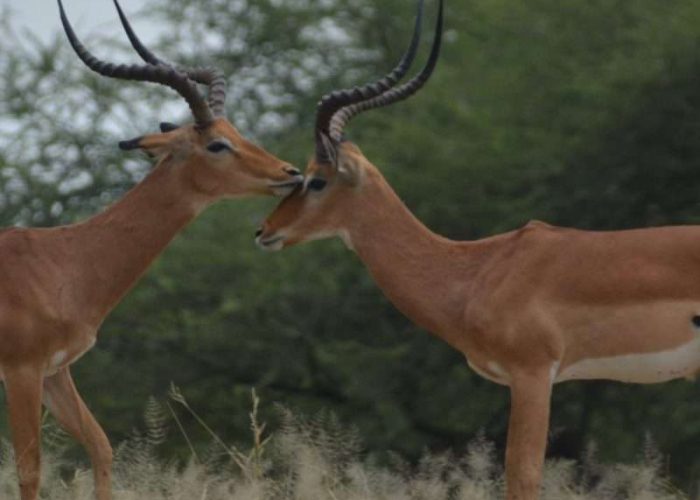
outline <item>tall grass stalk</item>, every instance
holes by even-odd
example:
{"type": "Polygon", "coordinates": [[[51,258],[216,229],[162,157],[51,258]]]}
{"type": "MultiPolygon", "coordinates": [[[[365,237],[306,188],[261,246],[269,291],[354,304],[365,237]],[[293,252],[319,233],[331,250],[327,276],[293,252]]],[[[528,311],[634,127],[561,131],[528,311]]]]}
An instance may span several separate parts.
{"type": "MultiPolygon", "coordinates": [[[[115,448],[114,500],[476,500],[502,499],[504,488],[503,474],[494,446],[482,437],[476,437],[462,457],[445,454],[426,455],[417,465],[408,464],[397,458],[392,466],[380,465],[362,453],[361,437],[356,432],[343,427],[333,415],[324,413],[312,418],[302,417],[282,408],[282,426],[267,436],[265,424],[259,422],[260,399],[253,390],[250,416],[252,441],[247,452],[225,443],[189,404],[180,390],[172,385],[169,399],[190,414],[210,435],[219,453],[198,453],[174,407],[167,401],[168,413],[156,401],[149,401],[145,414],[146,433],[137,433],[115,448]],[[165,425],[172,419],[191,449],[191,459],[185,463],[159,460],[156,452],[165,440],[165,425]]],[[[602,465],[595,458],[595,449],[589,450],[581,464],[560,460],[547,462],[542,496],[543,500],[689,500],[682,493],[674,489],[661,473],[662,460],[658,452],[649,443],[635,464],[602,465]]],[[[92,472],[68,463],[65,458],[66,436],[50,424],[46,424],[41,498],[56,500],[93,500],[92,472]]],[[[0,499],[19,498],[11,446],[6,440],[0,443],[0,499]]]]}

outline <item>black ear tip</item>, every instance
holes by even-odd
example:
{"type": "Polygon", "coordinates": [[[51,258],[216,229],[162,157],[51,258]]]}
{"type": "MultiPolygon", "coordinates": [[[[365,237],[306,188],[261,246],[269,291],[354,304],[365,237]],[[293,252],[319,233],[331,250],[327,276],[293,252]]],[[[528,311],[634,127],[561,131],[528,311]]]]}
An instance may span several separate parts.
{"type": "Polygon", "coordinates": [[[174,124],[169,122],[164,122],[160,123],[160,129],[162,133],[165,133],[170,132],[179,128],[179,125],[174,124]]]}
{"type": "Polygon", "coordinates": [[[128,151],[138,149],[140,148],[140,143],[143,137],[138,137],[136,138],[131,140],[123,141],[119,142],[119,147],[121,150],[128,151]]]}

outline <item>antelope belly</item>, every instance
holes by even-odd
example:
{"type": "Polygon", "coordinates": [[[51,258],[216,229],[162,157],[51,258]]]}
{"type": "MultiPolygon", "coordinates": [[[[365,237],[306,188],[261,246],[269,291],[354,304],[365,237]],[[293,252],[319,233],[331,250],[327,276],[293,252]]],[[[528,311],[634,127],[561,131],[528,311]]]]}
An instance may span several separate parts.
{"type": "Polygon", "coordinates": [[[583,379],[606,379],[624,382],[639,383],[657,383],[685,377],[690,379],[700,374],[700,336],[696,336],[694,339],[673,349],[653,353],[631,354],[609,357],[591,358],[578,361],[562,369],[555,377],[555,382],[583,379]]]}

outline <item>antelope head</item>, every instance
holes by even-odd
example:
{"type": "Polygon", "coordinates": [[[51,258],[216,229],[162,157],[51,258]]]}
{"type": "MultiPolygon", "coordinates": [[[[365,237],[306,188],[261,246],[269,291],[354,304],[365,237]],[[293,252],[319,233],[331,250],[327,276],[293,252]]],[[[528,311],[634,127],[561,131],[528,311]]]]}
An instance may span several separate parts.
{"type": "Polygon", "coordinates": [[[121,22],[132,45],[146,64],[117,65],[99,60],[87,50],[77,37],[65,14],[62,0],[58,0],[62,24],[72,47],[80,59],[91,69],[101,75],[118,79],[158,83],[172,88],[185,99],[193,115],[194,123],[182,126],[166,123],[160,124],[160,133],[150,134],[119,143],[122,150],[140,149],[176,171],[181,172],[194,189],[213,198],[261,194],[287,195],[304,179],[298,170],[245,139],[224,116],[226,81],[221,71],[215,68],[184,68],[174,66],[160,59],[144,46],[131,27],[118,2],[114,0],[121,22]],[[198,84],[208,88],[208,100],[199,93],[198,84]]]}
{"type": "Polygon", "coordinates": [[[379,216],[381,208],[377,203],[378,190],[386,189],[380,172],[367,160],[358,147],[344,139],[343,130],[353,117],[364,111],[386,106],[405,99],[416,93],[429,79],[439,58],[443,25],[443,0],[440,0],[434,40],[428,61],[423,69],[416,77],[401,85],[397,84],[407,73],[415,57],[419,43],[423,9],[423,0],[419,0],[414,33],[408,49],[399,63],[391,73],[376,82],[348,90],[335,91],[323,97],[318,105],[315,130],[316,146],[315,154],[307,166],[304,182],[282,201],[257,232],[256,241],[260,247],[266,250],[277,250],[304,241],[340,235],[351,246],[347,236],[354,219],[359,210],[375,210],[379,216]]]}

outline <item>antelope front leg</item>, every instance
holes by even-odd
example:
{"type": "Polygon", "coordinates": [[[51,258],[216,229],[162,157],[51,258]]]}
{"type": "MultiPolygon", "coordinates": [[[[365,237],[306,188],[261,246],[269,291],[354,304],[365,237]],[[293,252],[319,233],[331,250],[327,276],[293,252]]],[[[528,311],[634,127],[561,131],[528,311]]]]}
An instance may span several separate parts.
{"type": "Polygon", "coordinates": [[[511,391],[511,409],[509,423],[506,454],[506,496],[508,500],[535,500],[539,498],[549,422],[550,402],[552,387],[549,369],[512,374],[511,391]]]}
{"type": "Polygon", "coordinates": [[[104,432],[87,407],[78,393],[68,368],[66,367],[44,381],[44,403],[60,425],[85,447],[90,457],[92,463],[95,482],[95,493],[98,500],[111,500],[111,481],[112,449],[104,432]]]}
{"type": "Polygon", "coordinates": [[[35,500],[38,496],[40,477],[40,438],[42,375],[41,370],[27,367],[5,370],[5,377],[6,399],[7,404],[16,464],[22,500],[35,500]]]}

